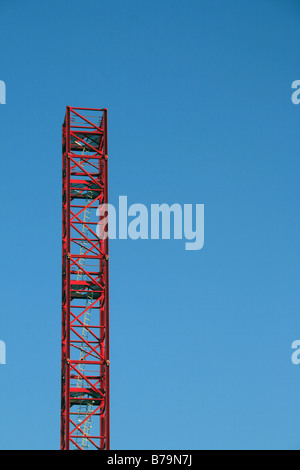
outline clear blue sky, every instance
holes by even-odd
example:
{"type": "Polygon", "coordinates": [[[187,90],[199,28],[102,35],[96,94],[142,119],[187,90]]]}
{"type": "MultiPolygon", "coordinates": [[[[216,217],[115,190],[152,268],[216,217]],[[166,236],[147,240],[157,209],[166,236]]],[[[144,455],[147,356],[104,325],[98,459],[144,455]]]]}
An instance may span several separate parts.
{"type": "Polygon", "coordinates": [[[291,103],[291,83],[299,78],[300,1],[293,0],[125,0],[60,0],[42,1],[0,0],[0,78],[7,84],[7,104],[0,107],[1,169],[1,301],[0,338],[7,344],[7,364],[0,366],[1,449],[54,449],[59,448],[60,405],[61,251],[61,127],[66,105],[109,108],[110,201],[116,205],[119,195],[128,195],[128,203],[205,203],[205,245],[202,251],[184,251],[184,241],[111,241],[111,440],[113,449],[300,449],[300,369],[291,364],[291,342],[300,338],[299,286],[300,194],[300,108],[291,103]]]}

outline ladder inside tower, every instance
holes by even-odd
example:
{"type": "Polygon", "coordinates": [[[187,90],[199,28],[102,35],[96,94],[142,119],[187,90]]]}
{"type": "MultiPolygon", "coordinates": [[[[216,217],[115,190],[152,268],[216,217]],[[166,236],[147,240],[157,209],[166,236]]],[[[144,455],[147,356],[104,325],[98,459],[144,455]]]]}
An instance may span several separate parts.
{"type": "MultiPolygon", "coordinates": [[[[88,283],[86,295],[81,293],[77,296],[74,292],[72,298],[85,298],[85,312],[83,321],[82,336],[83,339],[80,345],[80,361],[82,361],[88,352],[89,330],[87,327],[91,324],[91,320],[92,310],[91,306],[94,300],[97,296],[90,287],[87,276],[82,269],[78,269],[77,278],[77,284],[81,287],[88,283]]],[[[88,438],[90,435],[92,427],[92,423],[93,401],[82,399],[82,393],[79,392],[80,399],[74,396],[72,402],[78,406],[77,411],[77,425],[81,425],[83,422],[83,430],[81,427],[82,437],[76,438],[77,444],[81,444],[81,448],[84,450],[88,450],[90,446],[90,442],[88,438]]],[[[91,217],[91,206],[85,208],[83,218],[82,232],[83,236],[80,245],[80,255],[84,255],[87,249],[88,242],[84,237],[88,238],[89,232],[88,226],[84,224],[89,222],[91,217]]],[[[94,193],[92,189],[83,194],[81,191],[80,198],[85,197],[86,204],[84,205],[88,206],[88,202],[94,197],[94,193]]],[[[86,380],[79,374],[77,381],[77,389],[86,389],[86,380]]],[[[85,148],[80,142],[76,142],[76,145],[83,147],[82,155],[80,161],[81,166],[84,167],[86,162],[84,158],[85,148]]],[[[79,362],[78,369],[83,375],[85,371],[85,362],[79,362]]],[[[86,259],[83,257],[79,259],[78,263],[84,270],[86,263],[86,259]]],[[[78,194],[74,194],[74,197],[78,197],[78,194]]]]}

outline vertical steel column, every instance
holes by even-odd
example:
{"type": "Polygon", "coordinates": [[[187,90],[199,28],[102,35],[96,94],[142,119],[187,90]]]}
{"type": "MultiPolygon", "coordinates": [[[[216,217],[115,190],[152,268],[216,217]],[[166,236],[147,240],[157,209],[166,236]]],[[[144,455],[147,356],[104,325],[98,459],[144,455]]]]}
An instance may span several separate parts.
{"type": "Polygon", "coordinates": [[[66,115],[63,127],[63,153],[62,246],[62,309],[61,420],[61,450],[108,450],[110,446],[109,324],[109,267],[108,238],[99,238],[99,205],[108,203],[108,172],[107,109],[81,108],[67,107],[66,115]]]}
{"type": "MultiPolygon", "coordinates": [[[[109,325],[109,265],[109,237],[107,236],[105,243],[105,252],[107,253],[106,274],[106,279],[105,283],[106,287],[106,300],[105,304],[106,312],[106,320],[107,332],[108,332],[105,345],[106,345],[106,355],[108,362],[108,366],[110,360],[110,348],[109,325]]],[[[104,116],[105,138],[105,144],[104,148],[105,158],[105,203],[108,204],[108,143],[107,120],[107,109],[104,109],[104,116]]],[[[110,449],[110,406],[108,405],[107,410],[106,423],[106,427],[107,445],[110,449]]],[[[108,367],[106,377],[106,395],[108,404],[110,404],[110,368],[108,367]]]]}

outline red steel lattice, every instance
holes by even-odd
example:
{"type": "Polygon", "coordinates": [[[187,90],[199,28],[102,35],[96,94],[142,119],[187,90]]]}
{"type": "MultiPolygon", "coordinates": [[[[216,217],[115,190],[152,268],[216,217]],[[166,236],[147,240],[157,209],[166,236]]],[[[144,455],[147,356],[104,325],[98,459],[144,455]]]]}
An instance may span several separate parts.
{"type": "Polygon", "coordinates": [[[61,450],[106,450],[110,449],[109,344],[109,280],[108,239],[99,239],[97,227],[99,223],[99,204],[108,204],[107,121],[107,110],[67,107],[63,130],[63,193],[62,216],[63,221],[62,266],[62,372],[61,431],[61,450]]]}

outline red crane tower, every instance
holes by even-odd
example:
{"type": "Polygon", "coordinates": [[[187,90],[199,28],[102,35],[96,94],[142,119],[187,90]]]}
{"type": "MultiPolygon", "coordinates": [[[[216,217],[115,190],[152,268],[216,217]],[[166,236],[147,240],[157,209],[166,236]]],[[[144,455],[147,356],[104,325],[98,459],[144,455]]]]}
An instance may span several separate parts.
{"type": "Polygon", "coordinates": [[[110,419],[109,368],[109,285],[108,238],[99,236],[98,224],[103,215],[99,214],[99,204],[108,204],[107,121],[107,109],[93,109],[67,107],[63,126],[62,159],[63,168],[62,231],[62,371],[61,426],[61,450],[108,450],[110,446],[110,419]]]}

